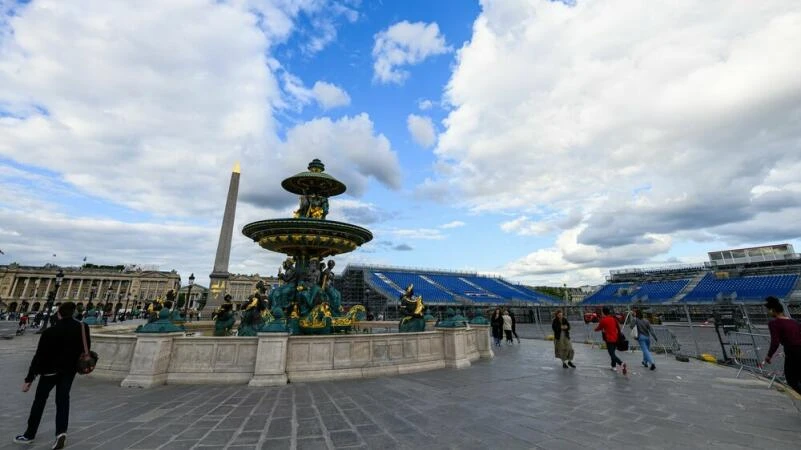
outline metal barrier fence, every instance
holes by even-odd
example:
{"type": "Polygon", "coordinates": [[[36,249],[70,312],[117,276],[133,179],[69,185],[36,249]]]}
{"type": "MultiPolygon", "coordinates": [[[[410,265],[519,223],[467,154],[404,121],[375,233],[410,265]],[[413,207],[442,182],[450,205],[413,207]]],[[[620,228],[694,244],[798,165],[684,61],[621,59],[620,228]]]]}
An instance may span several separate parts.
{"type": "MultiPolygon", "coordinates": [[[[772,381],[784,381],[783,366],[783,353],[777,353],[768,367],[762,366],[770,341],[767,324],[770,318],[761,302],[754,304],[733,303],[725,304],[642,304],[606,305],[624,321],[623,328],[633,350],[638,350],[638,342],[630,337],[631,318],[634,307],[642,310],[646,318],[651,322],[657,336],[651,343],[651,352],[667,356],[680,354],[700,359],[712,359],[739,368],[738,376],[745,370],[768,378],[772,381]]],[[[546,339],[553,334],[551,323],[557,310],[561,310],[571,324],[571,339],[575,342],[583,342],[600,348],[603,344],[601,333],[594,331],[602,305],[573,305],[533,306],[509,305],[509,309],[514,313],[518,324],[525,325],[525,338],[546,339]]],[[[497,306],[461,305],[452,309],[471,319],[475,313],[488,315],[497,306]]],[[[786,313],[792,317],[801,317],[801,302],[784,303],[786,313]]],[[[439,307],[434,315],[443,316],[443,310],[439,307]]]]}
{"type": "Polygon", "coordinates": [[[745,370],[770,379],[770,387],[776,381],[785,382],[783,369],[784,365],[784,354],[781,348],[774,355],[770,363],[765,363],[764,361],[769,349],[771,339],[770,335],[738,332],[732,332],[730,335],[730,354],[734,363],[739,367],[737,378],[745,370]]]}

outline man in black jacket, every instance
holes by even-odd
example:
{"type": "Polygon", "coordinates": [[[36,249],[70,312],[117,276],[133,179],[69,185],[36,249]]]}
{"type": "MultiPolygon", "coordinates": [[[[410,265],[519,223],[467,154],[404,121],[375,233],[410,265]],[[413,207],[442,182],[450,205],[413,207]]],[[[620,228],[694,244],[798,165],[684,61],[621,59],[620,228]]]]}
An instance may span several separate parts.
{"type": "Polygon", "coordinates": [[[69,416],[69,393],[77,371],[77,362],[84,349],[82,329],[85,333],[87,347],[91,346],[88,326],[74,319],[75,303],[65,302],[60,305],[57,314],[58,319],[57,323],[42,333],[28,373],[22,388],[22,392],[28,392],[36,376],[40,376],[26,431],[21,435],[15,437],[14,442],[22,444],[30,444],[35,438],[50,391],[56,387],[56,440],[52,448],[57,449],[64,448],[69,416]]]}

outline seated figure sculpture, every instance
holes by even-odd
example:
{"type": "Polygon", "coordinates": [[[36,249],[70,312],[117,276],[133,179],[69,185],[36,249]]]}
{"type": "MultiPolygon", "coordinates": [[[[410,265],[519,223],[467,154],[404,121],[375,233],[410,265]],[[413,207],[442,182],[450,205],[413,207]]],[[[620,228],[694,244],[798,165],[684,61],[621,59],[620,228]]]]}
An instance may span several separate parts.
{"type": "Polygon", "coordinates": [[[265,323],[265,316],[267,312],[267,306],[264,283],[260,280],[257,286],[257,291],[251,297],[251,301],[245,309],[241,317],[240,325],[237,332],[237,336],[255,336],[265,323]]]}
{"type": "Polygon", "coordinates": [[[236,320],[233,311],[233,305],[231,302],[231,294],[226,294],[224,298],[224,302],[214,313],[212,317],[215,321],[214,336],[229,336],[231,333],[236,320]]]}
{"type": "Polygon", "coordinates": [[[422,301],[422,296],[414,296],[413,285],[410,284],[400,298],[400,310],[403,316],[399,324],[399,332],[423,332],[426,324],[424,316],[426,308],[422,301]]]}
{"type": "Polygon", "coordinates": [[[290,302],[294,300],[297,287],[297,275],[292,258],[287,258],[282,265],[283,273],[279,269],[278,277],[284,284],[272,290],[269,296],[270,303],[273,308],[278,307],[286,311],[290,307],[290,302]]]}

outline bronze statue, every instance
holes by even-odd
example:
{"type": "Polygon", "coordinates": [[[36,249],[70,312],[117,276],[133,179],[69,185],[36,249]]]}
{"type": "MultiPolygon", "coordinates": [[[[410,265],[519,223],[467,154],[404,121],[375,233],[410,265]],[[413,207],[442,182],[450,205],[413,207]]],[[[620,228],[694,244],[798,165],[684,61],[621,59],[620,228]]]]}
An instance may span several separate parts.
{"type": "Polygon", "coordinates": [[[425,330],[425,305],[423,304],[421,295],[414,297],[413,284],[409,284],[406,290],[400,297],[400,311],[404,314],[399,324],[399,332],[420,332],[425,330]]]}

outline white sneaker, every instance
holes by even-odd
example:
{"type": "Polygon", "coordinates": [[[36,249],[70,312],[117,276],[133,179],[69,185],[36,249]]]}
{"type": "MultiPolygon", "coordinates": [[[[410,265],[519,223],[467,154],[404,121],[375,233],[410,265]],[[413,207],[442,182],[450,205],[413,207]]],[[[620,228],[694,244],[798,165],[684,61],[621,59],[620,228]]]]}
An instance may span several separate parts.
{"type": "Polygon", "coordinates": [[[20,444],[28,445],[33,443],[35,439],[30,439],[26,437],[23,435],[17,435],[13,440],[13,442],[20,444]]]}

